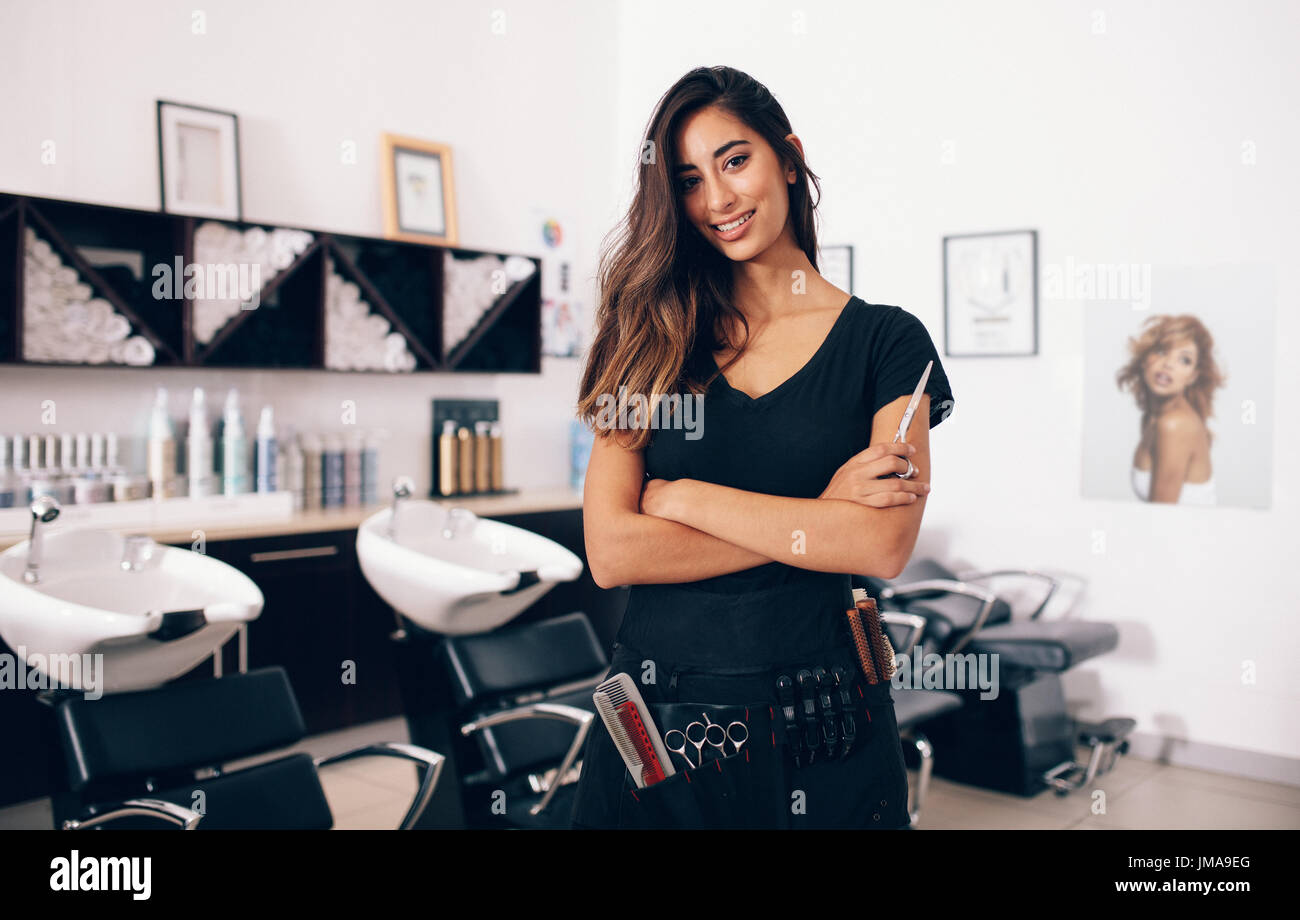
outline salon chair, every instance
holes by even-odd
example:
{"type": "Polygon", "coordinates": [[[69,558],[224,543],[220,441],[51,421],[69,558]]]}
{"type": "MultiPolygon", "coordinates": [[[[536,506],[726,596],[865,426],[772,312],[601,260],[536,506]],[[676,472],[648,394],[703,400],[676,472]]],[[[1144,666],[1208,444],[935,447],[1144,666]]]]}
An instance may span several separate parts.
{"type": "Polygon", "coordinates": [[[452,680],[460,736],[467,741],[455,754],[461,769],[462,797],[466,822],[470,827],[501,828],[568,828],[583,747],[596,713],[592,695],[608,669],[608,660],[585,613],[576,613],[477,635],[448,637],[442,649],[452,680]]]}
{"type": "Polygon", "coordinates": [[[330,829],[334,821],[317,773],[322,766],[369,756],[395,757],[420,765],[418,792],[399,827],[407,830],[415,824],[437,785],[444,759],[440,754],[408,744],[388,743],[371,745],[334,756],[313,759],[308,753],[292,753],[227,772],[224,765],[271,752],[300,741],[306,735],[302,716],[283,668],[270,667],[216,678],[174,682],[155,689],[108,695],[92,701],[70,691],[48,691],[42,700],[53,707],[67,771],[68,789],[53,796],[55,826],[63,829],[176,827],[187,829],[330,829]]]}
{"type": "MultiPolygon", "coordinates": [[[[944,714],[961,708],[964,700],[958,693],[937,689],[891,687],[896,717],[905,754],[909,748],[916,754],[918,774],[915,789],[909,789],[909,825],[914,828],[918,826],[934,765],[934,748],[929,738],[921,729],[921,725],[944,714]]],[[[928,621],[917,614],[881,611],[881,619],[896,655],[915,654],[928,621]]]]}
{"type": "Polygon", "coordinates": [[[961,708],[914,720],[943,755],[934,766],[936,774],[959,782],[1031,797],[1049,787],[1062,796],[1108,772],[1128,747],[1127,737],[1136,723],[1130,718],[1113,718],[1097,723],[1072,720],[1067,711],[1060,677],[1066,670],[1117,647],[1119,633],[1113,624],[1042,616],[1061,583],[1057,577],[1024,570],[952,571],[934,559],[914,559],[894,581],[855,575],[854,587],[865,587],[884,613],[915,615],[925,622],[914,651],[942,656],[997,655],[997,697],[981,700],[979,687],[943,687],[963,698],[961,708]],[[1014,618],[1010,604],[983,583],[995,578],[1030,579],[1049,588],[1038,607],[1026,617],[1014,618]],[[1090,751],[1087,763],[1076,761],[1076,742],[1090,751]]]}

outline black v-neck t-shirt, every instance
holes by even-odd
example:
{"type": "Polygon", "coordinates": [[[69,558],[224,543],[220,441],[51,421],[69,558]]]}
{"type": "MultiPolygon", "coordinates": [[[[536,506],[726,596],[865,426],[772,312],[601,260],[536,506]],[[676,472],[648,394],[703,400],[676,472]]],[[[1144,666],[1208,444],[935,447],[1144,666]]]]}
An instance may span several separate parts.
{"type": "MultiPolygon", "coordinates": [[[[719,373],[704,395],[693,433],[681,428],[656,428],[643,454],[648,478],[701,480],[759,493],[816,499],[844,461],[868,447],[875,413],[882,407],[913,392],[929,360],[934,362],[926,389],[931,398],[929,424],[932,429],[951,413],[954,401],[945,370],[930,335],[919,319],[898,306],[872,305],[855,296],[848,301],[817,351],[794,375],[757,399],[735,389],[719,373]]],[[[730,593],[760,589],[826,574],[776,562],[677,586],[698,590],[730,593]]],[[[718,367],[710,352],[702,348],[694,359],[708,378],[718,367]]],[[[632,585],[633,594],[655,586],[632,585]]]]}

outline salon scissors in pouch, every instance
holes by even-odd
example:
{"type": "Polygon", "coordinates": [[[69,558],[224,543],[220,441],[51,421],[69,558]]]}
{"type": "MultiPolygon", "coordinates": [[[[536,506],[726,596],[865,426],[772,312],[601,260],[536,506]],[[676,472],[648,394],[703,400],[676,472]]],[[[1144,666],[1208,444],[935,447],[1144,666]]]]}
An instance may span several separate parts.
{"type": "Polygon", "coordinates": [[[664,734],[664,744],[669,752],[676,753],[684,759],[690,768],[701,766],[704,762],[706,745],[718,751],[720,757],[729,756],[725,746],[729,740],[734,747],[733,753],[738,753],[748,739],[748,729],[746,723],[739,721],[733,721],[725,727],[719,723],[712,723],[707,714],[702,712],[703,722],[696,721],[688,724],[685,731],[673,729],[664,734]],[[692,761],[686,751],[687,742],[694,746],[697,752],[697,761],[692,761]],[[672,741],[677,740],[674,736],[680,736],[680,743],[675,747],[672,741]]]}

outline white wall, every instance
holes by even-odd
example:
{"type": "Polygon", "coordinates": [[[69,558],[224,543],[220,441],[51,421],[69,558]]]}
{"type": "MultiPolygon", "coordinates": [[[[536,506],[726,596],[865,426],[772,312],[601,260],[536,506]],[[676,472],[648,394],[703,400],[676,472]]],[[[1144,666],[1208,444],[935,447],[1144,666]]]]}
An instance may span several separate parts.
{"type": "MultiPolygon", "coordinates": [[[[498,35],[491,4],[205,1],[206,35],[192,34],[191,4],[152,0],[111,3],[56,1],[0,4],[0,87],[0,190],[149,209],[159,207],[155,99],[162,98],[234,111],[240,116],[244,211],[246,219],[382,236],[378,138],[386,130],[452,144],[461,247],[540,255],[528,209],[534,205],[568,206],[592,228],[608,221],[604,195],[615,136],[601,114],[613,106],[614,9],[605,3],[512,4],[498,35]],[[342,164],[341,144],[355,141],[358,163],[342,164]],[[55,141],[56,164],[42,165],[41,144],[55,141]]],[[[508,487],[564,486],[569,478],[568,426],[576,399],[579,359],[543,358],[543,374],[344,375],[321,372],[0,368],[0,431],[39,431],[41,400],[56,400],[58,428],[140,433],[157,384],[173,387],[173,411],[182,414],[192,385],[209,387],[209,404],[236,384],[250,416],[265,400],[274,403],[279,422],[336,432],[342,400],[356,400],[359,428],[385,428],[392,436],[381,452],[381,484],[400,473],[411,474],[422,492],[429,484],[432,398],[464,396],[500,399],[508,487]]],[[[574,281],[592,287],[591,233],[582,231],[574,281]]]]}
{"type": "MultiPolygon", "coordinates": [[[[621,4],[621,84],[615,121],[620,150],[634,144],[658,96],[691,66],[727,64],[747,71],[775,92],[823,183],[821,241],[857,246],[856,293],[871,302],[901,305],[924,320],[942,350],[942,237],[946,234],[1037,227],[1040,264],[1262,262],[1277,265],[1277,329],[1260,335],[1276,343],[1278,395],[1300,389],[1300,367],[1289,357],[1297,340],[1296,213],[1300,128],[1283,88],[1300,86],[1300,67],[1294,53],[1300,10],[1293,2],[918,2],[705,4],[669,1],[621,4]],[[1258,165],[1243,166],[1239,150],[1246,138],[1256,142],[1258,165]],[[1104,10],[1104,32],[1092,33],[1096,8],[1104,10]],[[956,162],[942,163],[945,141],[952,141],[956,162]]],[[[953,415],[933,433],[934,485],[917,551],[981,568],[1022,567],[1074,571],[1090,580],[1079,614],[1119,624],[1120,648],[1068,674],[1066,693],[1084,718],[1125,713],[1138,719],[1138,731],[1193,742],[1164,744],[1144,736],[1142,752],[1300,783],[1298,761],[1235,755],[1214,745],[1294,758],[1299,754],[1295,558],[1299,500],[1293,475],[1300,431],[1294,412],[1276,418],[1273,509],[1161,507],[1080,499],[1085,302],[1043,300],[1038,357],[1013,359],[944,358],[957,402],[953,415]],[[1255,662],[1258,683],[1242,685],[1246,661],[1255,662]],[[1096,531],[1105,531],[1105,553],[1093,553],[1096,531]]]]}
{"type": "MultiPolygon", "coordinates": [[[[378,133],[388,129],[453,143],[463,245],[535,252],[522,237],[528,206],[558,199],[577,208],[583,220],[579,276],[590,281],[597,244],[626,203],[639,135],[658,96],[691,66],[724,63],[749,71],[778,95],[823,182],[822,241],[857,246],[857,293],[870,302],[900,304],[923,319],[942,348],[941,238],[944,234],[1030,227],[1040,230],[1040,264],[1269,262],[1277,266],[1276,394],[1297,391],[1295,295],[1298,125],[1282,93],[1300,82],[1293,46],[1300,13],[1292,2],[1107,4],[1103,32],[1094,34],[1096,2],[856,3],[543,2],[506,5],[506,35],[491,34],[492,4],[328,3],[206,3],[208,36],[191,36],[188,7],[156,1],[119,5],[63,2],[0,6],[0,35],[13,36],[0,63],[0,189],[150,208],[158,206],[153,101],[161,96],[240,112],[247,215],[257,219],[379,235],[378,133]],[[351,168],[338,164],[339,141],[356,139],[362,160],[351,168]],[[44,168],[37,157],[42,139],[58,141],[59,164],[44,168]],[[1241,164],[1241,142],[1256,142],[1258,165],[1241,164]]],[[[1076,572],[1090,580],[1080,614],[1120,624],[1121,648],[1069,674],[1066,691],[1084,717],[1125,713],[1138,718],[1143,751],[1182,760],[1299,782],[1297,756],[1296,588],[1284,581],[1296,544],[1298,423],[1285,412],[1276,421],[1272,510],[1167,508],[1080,499],[1085,302],[1043,300],[1036,359],[946,359],[957,410],[933,435],[935,482],[918,551],[979,567],[1026,567],[1076,572]],[[1244,661],[1255,662],[1258,683],[1241,684],[1244,661]],[[1093,553],[1097,531],[1105,532],[1105,553],[1093,553]]],[[[425,376],[399,380],[359,375],[1,369],[0,424],[36,428],[40,399],[57,398],[69,426],[136,425],[155,382],[222,387],[234,379],[304,425],[331,423],[341,399],[359,399],[363,421],[395,431],[381,475],[410,471],[427,481],[430,398],[437,394],[495,394],[503,401],[510,480],[520,486],[563,483],[578,361],[548,358],[542,376],[425,376]]]]}

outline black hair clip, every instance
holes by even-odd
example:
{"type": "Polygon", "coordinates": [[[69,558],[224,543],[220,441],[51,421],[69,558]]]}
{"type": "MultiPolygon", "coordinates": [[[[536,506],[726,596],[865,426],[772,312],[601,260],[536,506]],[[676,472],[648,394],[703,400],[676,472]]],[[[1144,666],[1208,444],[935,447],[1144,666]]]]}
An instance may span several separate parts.
{"type": "Polygon", "coordinates": [[[851,678],[851,672],[836,664],[831,670],[839,699],[842,724],[842,745],[841,758],[847,756],[852,748],[856,737],[856,725],[853,713],[852,698],[849,689],[851,678]]]}
{"type": "Polygon", "coordinates": [[[797,722],[795,702],[794,683],[789,675],[782,674],[777,677],[776,687],[778,699],[784,720],[786,741],[792,751],[795,767],[801,766],[801,736],[797,722]]]}

